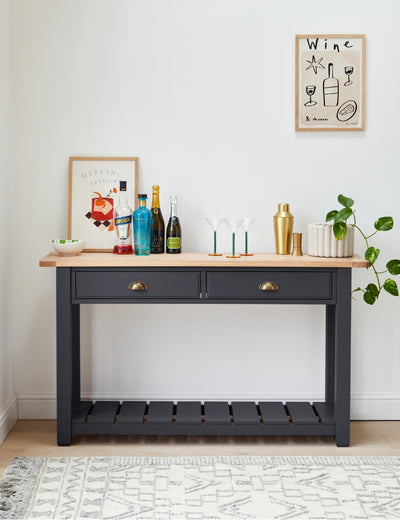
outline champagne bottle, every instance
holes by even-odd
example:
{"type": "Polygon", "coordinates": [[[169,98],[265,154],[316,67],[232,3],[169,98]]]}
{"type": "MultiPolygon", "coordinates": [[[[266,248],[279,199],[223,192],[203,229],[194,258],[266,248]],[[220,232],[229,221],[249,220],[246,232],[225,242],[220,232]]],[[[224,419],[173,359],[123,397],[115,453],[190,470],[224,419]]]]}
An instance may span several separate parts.
{"type": "Polygon", "coordinates": [[[176,209],[177,199],[176,194],[170,197],[171,212],[166,232],[166,252],[172,254],[176,254],[181,253],[181,226],[177,214],[176,209]]]}
{"type": "Polygon", "coordinates": [[[339,101],[339,80],[333,77],[333,64],[329,62],[328,67],[328,77],[323,82],[323,98],[324,106],[329,107],[333,107],[338,105],[339,101]]]}
{"type": "Polygon", "coordinates": [[[155,254],[164,253],[164,244],[165,226],[164,221],[160,207],[159,196],[159,186],[154,184],[153,188],[151,213],[152,211],[151,230],[151,246],[150,253],[155,254]]]}
{"type": "Polygon", "coordinates": [[[147,194],[138,194],[139,206],[133,213],[134,233],[134,245],[135,255],[150,255],[151,221],[152,213],[146,206],[147,194]]]}
{"type": "Polygon", "coordinates": [[[116,242],[113,250],[114,254],[133,254],[132,243],[132,230],[131,226],[132,220],[132,211],[127,202],[127,192],[126,194],[127,185],[127,181],[120,181],[119,200],[118,206],[115,208],[114,215],[114,225],[116,232],[116,242]]]}

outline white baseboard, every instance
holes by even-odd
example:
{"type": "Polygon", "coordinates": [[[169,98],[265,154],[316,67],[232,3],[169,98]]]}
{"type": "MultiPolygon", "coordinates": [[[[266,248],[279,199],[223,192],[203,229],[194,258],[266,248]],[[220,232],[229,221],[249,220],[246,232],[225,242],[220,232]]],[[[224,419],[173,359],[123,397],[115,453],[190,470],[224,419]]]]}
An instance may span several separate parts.
{"type": "Polygon", "coordinates": [[[0,410],[0,445],[3,443],[8,434],[11,430],[16,422],[18,417],[17,397],[14,394],[9,400],[0,410]]]}
{"type": "Polygon", "coordinates": [[[400,420],[400,395],[397,393],[384,393],[380,394],[352,394],[351,399],[351,420],[400,420]]]}
{"type": "MultiPolygon", "coordinates": [[[[400,393],[358,394],[351,395],[351,420],[400,420],[400,393]]],[[[56,394],[18,394],[18,419],[56,419],[56,394]]],[[[82,400],[178,400],[227,400],[226,395],[213,394],[200,396],[196,393],[171,396],[164,394],[143,395],[139,394],[118,395],[106,393],[108,394],[98,394],[82,395],[82,400]]],[[[294,401],[299,400],[312,401],[323,401],[324,397],[320,395],[302,395],[294,394],[286,395],[282,398],[274,394],[258,396],[258,400],[281,400],[294,401]]],[[[254,396],[248,395],[230,395],[229,400],[253,400],[254,396]]]]}

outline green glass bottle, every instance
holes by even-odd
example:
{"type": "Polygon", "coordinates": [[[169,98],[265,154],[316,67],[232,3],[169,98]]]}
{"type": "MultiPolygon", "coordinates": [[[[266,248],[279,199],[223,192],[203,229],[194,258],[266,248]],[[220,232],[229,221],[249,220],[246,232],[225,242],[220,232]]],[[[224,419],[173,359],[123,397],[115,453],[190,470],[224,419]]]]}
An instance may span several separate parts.
{"type": "Polygon", "coordinates": [[[166,235],[166,253],[173,254],[177,254],[181,253],[182,249],[181,250],[182,240],[181,227],[177,213],[176,209],[177,201],[177,197],[174,195],[170,197],[171,211],[169,221],[167,226],[166,235]]]}

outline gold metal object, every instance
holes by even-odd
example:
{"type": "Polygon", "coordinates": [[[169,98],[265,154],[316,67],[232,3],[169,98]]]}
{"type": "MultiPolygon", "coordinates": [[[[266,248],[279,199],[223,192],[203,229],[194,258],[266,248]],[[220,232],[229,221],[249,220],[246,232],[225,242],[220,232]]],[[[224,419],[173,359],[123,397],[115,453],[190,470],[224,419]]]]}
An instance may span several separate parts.
{"type": "Polygon", "coordinates": [[[279,287],[275,282],[271,281],[264,281],[266,282],[262,282],[259,286],[259,290],[264,291],[276,291],[280,288],[279,287]]]}
{"type": "Polygon", "coordinates": [[[290,254],[291,246],[291,242],[293,227],[294,219],[293,215],[289,212],[289,204],[285,203],[280,203],[278,206],[278,212],[273,216],[276,251],[277,254],[283,254],[287,255],[290,254]]]}
{"type": "Polygon", "coordinates": [[[128,285],[128,289],[134,291],[144,291],[148,290],[148,287],[146,283],[145,282],[137,281],[133,281],[128,285]]]}
{"type": "Polygon", "coordinates": [[[208,256],[222,256],[222,253],[208,253],[208,256]]]}
{"type": "Polygon", "coordinates": [[[252,253],[240,253],[240,256],[254,256],[254,254],[252,253]]]}
{"type": "Polygon", "coordinates": [[[292,255],[295,256],[301,256],[303,255],[302,250],[302,233],[293,233],[293,248],[292,255]]]}
{"type": "Polygon", "coordinates": [[[236,255],[226,255],[226,258],[241,258],[241,256],[239,255],[234,254],[236,255]]]}

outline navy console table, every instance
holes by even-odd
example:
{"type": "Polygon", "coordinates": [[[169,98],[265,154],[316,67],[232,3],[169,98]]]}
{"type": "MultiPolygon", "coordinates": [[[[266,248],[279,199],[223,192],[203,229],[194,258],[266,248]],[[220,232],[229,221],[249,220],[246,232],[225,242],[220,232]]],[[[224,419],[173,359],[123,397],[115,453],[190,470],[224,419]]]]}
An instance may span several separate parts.
{"type": "Polygon", "coordinates": [[[56,267],[57,277],[57,435],[58,445],[71,445],[73,434],[234,435],[325,435],[334,436],[337,446],[349,446],[350,416],[351,285],[351,269],[355,267],[367,267],[369,263],[357,256],[349,258],[318,258],[306,256],[298,257],[264,254],[236,259],[213,257],[199,253],[184,253],[180,255],[118,256],[108,253],[85,253],[71,257],[61,257],[54,253],[46,256],[40,262],[41,267],[56,267]],[[326,331],[325,400],[321,402],[255,402],[123,401],[82,401],[80,394],[80,304],[95,304],[113,303],[262,304],[317,304],[326,306],[326,331]]]}

